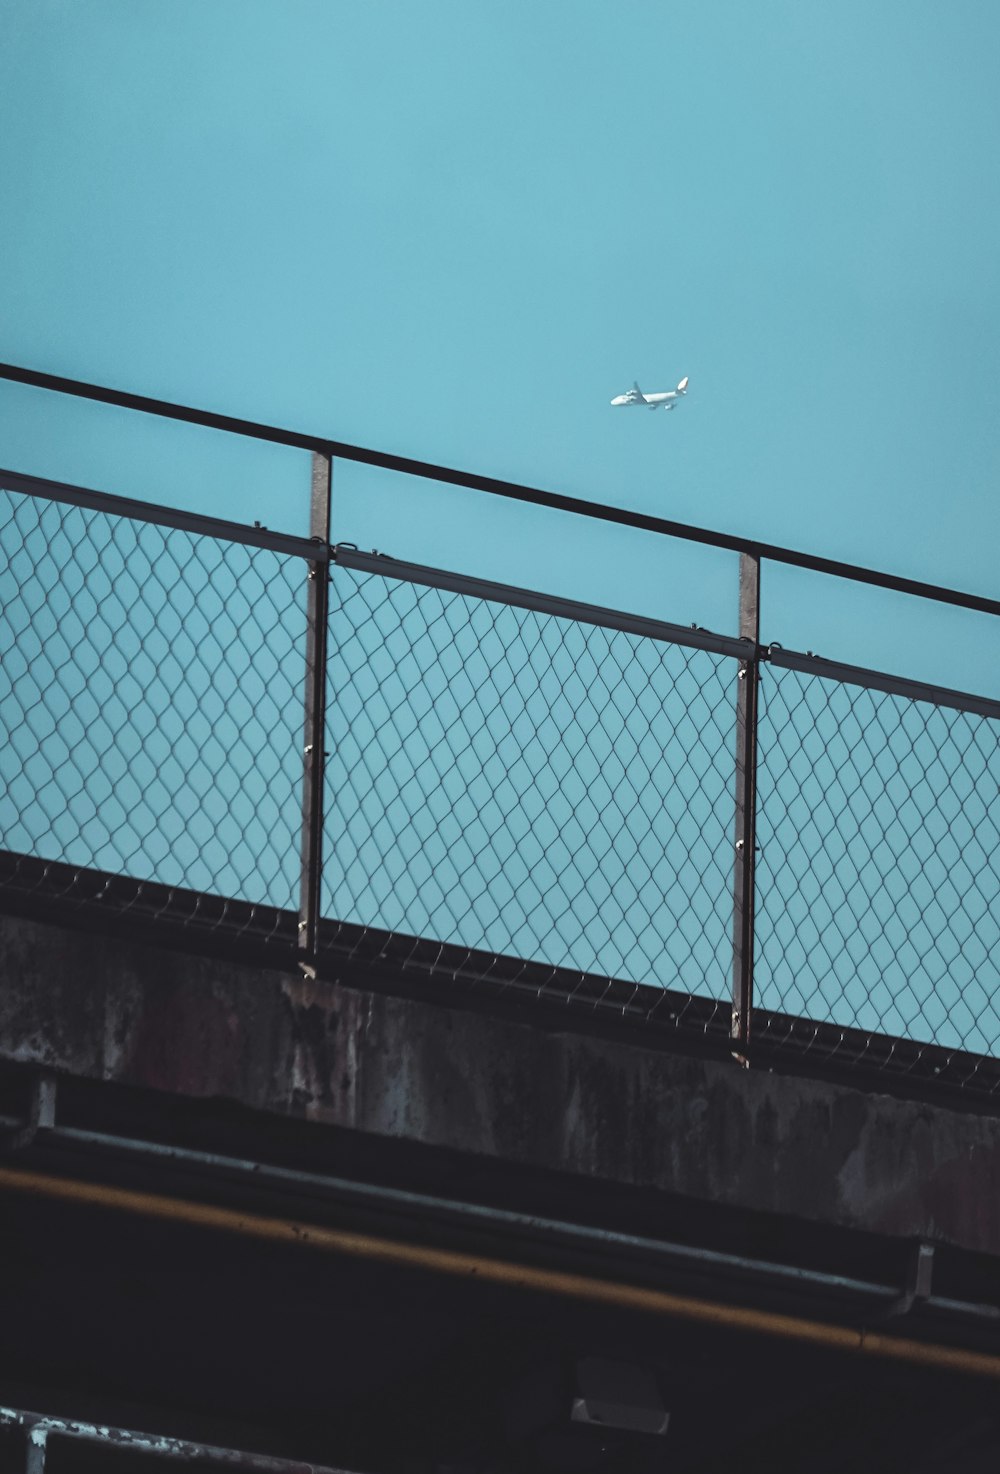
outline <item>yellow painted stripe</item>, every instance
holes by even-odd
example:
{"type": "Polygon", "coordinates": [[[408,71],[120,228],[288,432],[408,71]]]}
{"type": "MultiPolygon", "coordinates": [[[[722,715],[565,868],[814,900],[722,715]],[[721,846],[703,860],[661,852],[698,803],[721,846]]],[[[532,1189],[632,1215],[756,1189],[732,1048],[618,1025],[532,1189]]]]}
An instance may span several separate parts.
{"type": "Polygon", "coordinates": [[[208,1204],[0,1166],[0,1189],[105,1208],[273,1242],[288,1244],[526,1290],[767,1335],[793,1339],[832,1349],[930,1366],[1000,1380],[1000,1356],[740,1306],[735,1306],[622,1282],[522,1264],[466,1252],[438,1248],[282,1218],[247,1213],[208,1204]]]}

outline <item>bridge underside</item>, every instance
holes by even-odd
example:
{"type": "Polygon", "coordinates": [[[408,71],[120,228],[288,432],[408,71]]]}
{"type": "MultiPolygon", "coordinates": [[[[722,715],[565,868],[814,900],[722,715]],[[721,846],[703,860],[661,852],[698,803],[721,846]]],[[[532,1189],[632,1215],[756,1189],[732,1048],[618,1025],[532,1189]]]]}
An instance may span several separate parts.
{"type": "MultiPolygon", "coordinates": [[[[738,1459],[746,1469],[993,1471],[1000,1442],[995,1383],[845,1354],[800,1343],[348,1259],[160,1222],[149,1224],[112,1211],[52,1204],[20,1195],[4,1208],[0,1292],[4,1325],[0,1386],[2,1404],[359,1471],[650,1470],[729,1470],[738,1459]],[[579,1361],[597,1356],[625,1363],[655,1380],[670,1422],[665,1437],[602,1431],[569,1421],[579,1361]]],[[[155,1474],[156,1461],[83,1446],[53,1447],[50,1471],[155,1474]]]]}
{"type": "MultiPolygon", "coordinates": [[[[408,973],[359,959],[317,979],[245,959],[199,956],[9,915],[0,920],[0,1113],[3,1117],[0,1404],[361,1470],[434,1471],[721,1469],[736,1460],[767,1469],[992,1469],[997,1467],[1000,1269],[1000,1124],[991,1116],[758,1067],[741,1071],[715,1042],[637,1028],[608,1014],[485,992],[417,987],[408,973]],[[569,1421],[581,1363],[590,1357],[628,1366],[637,1389],[651,1377],[670,1422],[662,1437],[569,1421]]],[[[52,1469],[147,1469],[146,1456],[53,1441],[52,1469]]]]}

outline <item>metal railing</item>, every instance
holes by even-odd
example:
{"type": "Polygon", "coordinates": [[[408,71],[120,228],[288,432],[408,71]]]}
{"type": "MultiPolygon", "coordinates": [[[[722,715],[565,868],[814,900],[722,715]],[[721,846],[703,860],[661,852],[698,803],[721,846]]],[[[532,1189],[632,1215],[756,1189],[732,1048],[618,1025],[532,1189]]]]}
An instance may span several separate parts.
{"type": "Polygon", "coordinates": [[[217,1469],[241,1471],[245,1474],[348,1474],[345,1470],[314,1463],[202,1443],[180,1438],[0,1406],[0,1441],[0,1455],[4,1455],[4,1468],[15,1474],[43,1474],[55,1464],[61,1469],[93,1469],[93,1451],[129,1458],[129,1467],[140,1465],[154,1470],[179,1464],[204,1470],[217,1469]],[[79,1462],[71,1456],[76,1449],[81,1455],[79,1462]]]}
{"type": "Polygon", "coordinates": [[[0,365],[0,377],[306,449],[314,454],[310,538],[295,538],[6,472],[0,474],[0,724],[3,730],[0,891],[13,904],[31,894],[186,928],[188,936],[269,944],[313,969],[345,954],[373,966],[601,1005],[716,1036],[740,1058],[779,1047],[992,1091],[1000,1089],[1000,703],[760,644],[761,561],[771,560],[996,615],[1000,602],[567,497],[0,365]],[[364,553],[330,541],[330,464],[338,457],[739,552],[739,634],[719,635],[364,553]]]}

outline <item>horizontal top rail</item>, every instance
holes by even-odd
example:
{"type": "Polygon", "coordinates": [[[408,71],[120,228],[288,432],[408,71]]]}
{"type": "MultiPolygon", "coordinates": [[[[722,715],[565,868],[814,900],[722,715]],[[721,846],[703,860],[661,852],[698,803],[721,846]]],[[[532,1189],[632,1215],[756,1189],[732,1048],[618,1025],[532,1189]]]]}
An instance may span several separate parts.
{"type": "Polygon", "coordinates": [[[0,379],[304,450],[571,513],[760,558],[988,614],[1000,616],[1000,600],[956,590],[770,544],[570,496],[353,445],[347,443],[126,392],[0,362],[0,379]]]}
{"type": "Polygon", "coordinates": [[[322,542],[172,508],[24,474],[0,468],[0,488],[79,506],[117,516],[163,526],[167,526],[222,540],[260,547],[317,562],[326,562],[330,556],[328,546],[322,542]]]}
{"type": "Polygon", "coordinates": [[[431,587],[509,606],[518,607],[557,617],[623,631],[634,635],[738,658],[746,658],[751,650],[750,642],[695,627],[686,627],[547,594],[397,560],[382,554],[365,554],[341,543],[332,550],[337,565],[358,571],[431,587]]]}

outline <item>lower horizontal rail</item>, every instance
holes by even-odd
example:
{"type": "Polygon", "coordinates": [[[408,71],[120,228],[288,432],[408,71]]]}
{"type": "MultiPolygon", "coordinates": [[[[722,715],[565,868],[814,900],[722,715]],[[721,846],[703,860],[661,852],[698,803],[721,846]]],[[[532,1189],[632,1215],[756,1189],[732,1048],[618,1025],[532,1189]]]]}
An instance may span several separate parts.
{"type": "MultiPolygon", "coordinates": [[[[29,1444],[41,1452],[52,1437],[129,1451],[134,1454],[178,1462],[242,1470],[249,1474],[347,1474],[347,1471],[309,1462],[296,1461],[105,1425],[97,1425],[50,1415],[0,1406],[0,1427],[22,1428],[28,1436],[29,1444]]],[[[44,1461],[35,1460],[35,1467],[44,1468],[44,1461]]]]}
{"type": "Polygon", "coordinates": [[[883,1334],[866,1328],[835,1324],[684,1295],[649,1287],[321,1225],[239,1211],[210,1204],[2,1166],[0,1170],[0,1189],[60,1201],[84,1204],[271,1242],[503,1286],[509,1290],[533,1292],[717,1326],[721,1328],[789,1339],[833,1350],[932,1367],[1000,1381],[1000,1355],[883,1334]]]}
{"type": "Polygon", "coordinates": [[[38,497],[44,500],[69,504],[144,523],[187,531],[196,535],[263,548],[312,561],[328,561],[329,545],[293,535],[195,513],[4,469],[0,469],[0,489],[38,497]]]}
{"type": "Polygon", "coordinates": [[[883,692],[890,695],[996,719],[1000,717],[1000,701],[977,695],[829,660],[819,656],[787,650],[778,645],[771,645],[765,652],[768,663],[774,667],[791,670],[845,684],[883,692]]]}
{"type": "Polygon", "coordinates": [[[359,572],[440,589],[469,597],[525,609],[576,622],[619,630],[638,636],[737,658],[746,657],[750,646],[745,639],[715,633],[696,626],[684,626],[535,591],[399,560],[382,553],[365,554],[345,543],[334,548],[334,558],[337,565],[359,572]]]}

